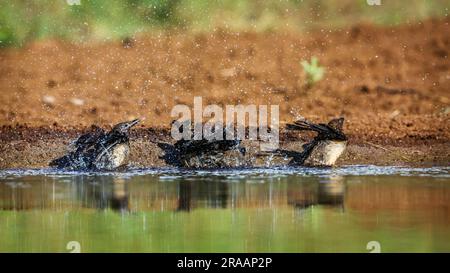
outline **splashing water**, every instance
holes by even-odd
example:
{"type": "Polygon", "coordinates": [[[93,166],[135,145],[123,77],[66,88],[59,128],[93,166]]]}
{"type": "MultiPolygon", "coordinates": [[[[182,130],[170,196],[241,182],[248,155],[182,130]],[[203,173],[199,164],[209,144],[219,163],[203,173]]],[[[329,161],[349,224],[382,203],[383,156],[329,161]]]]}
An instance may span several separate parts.
{"type": "Polygon", "coordinates": [[[159,176],[165,179],[164,177],[207,177],[212,176],[241,177],[264,176],[269,176],[273,177],[290,175],[327,177],[336,175],[343,176],[375,176],[388,175],[433,177],[450,178],[450,167],[446,166],[419,168],[394,166],[356,165],[349,165],[336,168],[285,167],[257,168],[219,169],[208,169],[198,170],[182,169],[170,167],[152,168],[131,168],[126,171],[120,172],[92,172],[68,171],[49,168],[35,169],[16,169],[0,170],[0,179],[14,178],[28,176],[67,177],[80,175],[85,176],[115,176],[124,178],[127,177],[149,175],[159,176]]]}

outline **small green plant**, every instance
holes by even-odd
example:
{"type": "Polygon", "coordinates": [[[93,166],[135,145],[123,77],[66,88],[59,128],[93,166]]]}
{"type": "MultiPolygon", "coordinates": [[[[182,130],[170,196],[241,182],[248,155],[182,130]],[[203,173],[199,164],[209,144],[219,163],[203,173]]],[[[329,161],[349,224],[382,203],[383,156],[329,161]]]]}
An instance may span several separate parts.
{"type": "Polygon", "coordinates": [[[302,61],[301,64],[306,74],[307,78],[307,85],[308,87],[312,87],[316,82],[320,81],[323,77],[325,72],[324,68],[319,66],[318,64],[318,60],[316,57],[312,57],[310,64],[306,61],[302,61]]]}

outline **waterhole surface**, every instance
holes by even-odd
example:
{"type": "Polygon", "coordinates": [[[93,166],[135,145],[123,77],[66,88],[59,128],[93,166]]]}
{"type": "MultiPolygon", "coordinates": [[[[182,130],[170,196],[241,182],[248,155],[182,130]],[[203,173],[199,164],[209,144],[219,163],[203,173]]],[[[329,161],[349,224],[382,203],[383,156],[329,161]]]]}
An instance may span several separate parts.
{"type": "Polygon", "coordinates": [[[286,168],[190,171],[171,168],[155,169],[132,169],[126,172],[92,173],[65,172],[50,169],[0,170],[0,252],[69,252],[75,250],[83,252],[369,252],[374,250],[384,252],[450,252],[450,167],[417,168],[362,166],[345,166],[338,168],[286,168]]]}

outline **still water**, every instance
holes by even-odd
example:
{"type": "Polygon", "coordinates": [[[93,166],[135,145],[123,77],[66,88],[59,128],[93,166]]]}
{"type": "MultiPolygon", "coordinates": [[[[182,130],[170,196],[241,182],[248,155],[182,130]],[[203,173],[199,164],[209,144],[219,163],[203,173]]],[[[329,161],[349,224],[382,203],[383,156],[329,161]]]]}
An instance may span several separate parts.
{"type": "Polygon", "coordinates": [[[49,170],[0,170],[0,252],[69,252],[75,241],[81,252],[368,252],[368,243],[377,245],[382,252],[450,252],[450,167],[415,168],[361,166],[348,166],[334,169],[295,168],[267,169],[251,169],[220,171],[182,171],[175,169],[136,169],[123,173],[80,173],[49,170]]]}

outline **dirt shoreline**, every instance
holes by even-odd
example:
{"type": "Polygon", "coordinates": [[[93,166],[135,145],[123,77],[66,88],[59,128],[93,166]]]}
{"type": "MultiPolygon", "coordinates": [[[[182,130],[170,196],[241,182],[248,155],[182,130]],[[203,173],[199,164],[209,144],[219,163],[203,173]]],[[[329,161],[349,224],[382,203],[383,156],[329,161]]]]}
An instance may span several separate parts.
{"type": "MultiPolygon", "coordinates": [[[[338,165],[366,165],[427,166],[448,166],[450,160],[448,140],[442,139],[408,137],[401,139],[383,139],[367,138],[351,134],[349,136],[350,142],[347,150],[338,161],[338,165]]],[[[0,131],[0,169],[23,168],[46,168],[51,160],[64,154],[70,141],[86,130],[66,129],[54,129],[43,127],[39,128],[15,127],[4,126],[0,131]]],[[[131,152],[130,165],[137,167],[160,167],[171,166],[163,159],[164,151],[157,146],[157,142],[174,143],[167,128],[139,128],[131,132],[131,152]]],[[[282,130],[280,137],[280,147],[301,152],[301,145],[311,138],[311,134],[299,134],[288,132],[282,130]]],[[[254,157],[258,151],[257,142],[244,141],[244,145],[249,152],[249,157],[254,157]]],[[[262,167],[267,165],[264,157],[254,161],[254,167],[262,167]]],[[[280,159],[276,159],[271,163],[281,165],[288,163],[280,159]]]]}
{"type": "MultiPolygon", "coordinates": [[[[448,53],[450,46],[449,18],[393,27],[362,25],[330,31],[325,30],[311,33],[236,33],[217,31],[210,34],[183,35],[170,33],[157,36],[138,37],[125,47],[119,42],[96,44],[72,44],[51,40],[32,43],[23,49],[0,49],[0,169],[13,168],[45,167],[50,160],[64,153],[67,143],[93,124],[107,128],[116,123],[138,117],[146,118],[132,133],[132,163],[139,166],[164,166],[164,161],[158,158],[162,153],[153,141],[160,139],[171,143],[167,127],[173,118],[170,113],[173,106],[179,104],[192,106],[194,96],[201,96],[204,104],[235,104],[280,105],[280,122],[290,122],[301,116],[316,122],[325,122],[334,117],[344,116],[346,120],[344,129],[350,140],[350,146],[338,164],[415,165],[448,165],[450,161],[450,81],[448,53]],[[308,60],[315,55],[326,71],[325,78],[310,88],[305,85],[306,79],[300,65],[300,60],[308,60]]],[[[280,136],[284,146],[299,148],[301,141],[306,141],[312,135],[284,133],[280,136]]]]}

